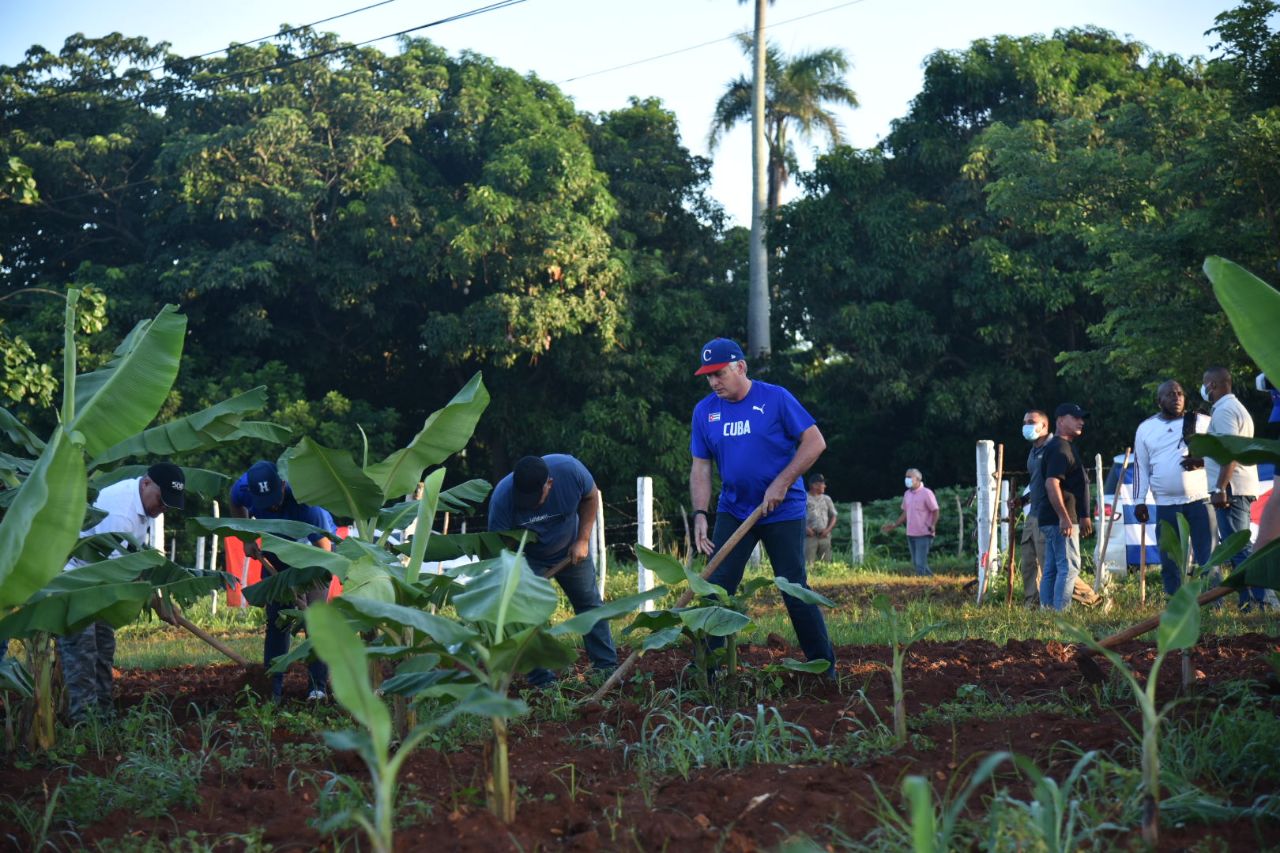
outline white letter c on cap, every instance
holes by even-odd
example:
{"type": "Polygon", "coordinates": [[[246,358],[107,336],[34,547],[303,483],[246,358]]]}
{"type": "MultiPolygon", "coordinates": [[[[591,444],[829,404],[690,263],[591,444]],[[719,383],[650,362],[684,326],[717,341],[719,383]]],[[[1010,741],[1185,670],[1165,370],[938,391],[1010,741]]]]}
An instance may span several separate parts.
{"type": "Polygon", "coordinates": [[[709,362],[711,358],[711,349],[705,349],[703,353],[703,358],[704,362],[709,362]]]}

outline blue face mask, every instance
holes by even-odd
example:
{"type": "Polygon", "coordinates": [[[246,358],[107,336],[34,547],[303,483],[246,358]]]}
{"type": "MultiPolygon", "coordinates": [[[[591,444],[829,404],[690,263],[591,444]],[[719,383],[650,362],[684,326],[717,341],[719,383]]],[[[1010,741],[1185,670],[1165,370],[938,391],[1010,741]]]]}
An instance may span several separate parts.
{"type": "Polygon", "coordinates": [[[1200,387],[1200,395],[1202,399],[1206,402],[1212,402],[1209,395],[1208,391],[1205,385],[1202,384],[1200,387]]]}
{"type": "Polygon", "coordinates": [[[905,477],[904,480],[905,486],[909,489],[913,487],[914,481],[911,477],[905,477]]]}
{"type": "Polygon", "coordinates": [[[1025,440],[1030,441],[1035,441],[1039,436],[1039,429],[1037,424],[1023,424],[1022,433],[1025,440]]]}

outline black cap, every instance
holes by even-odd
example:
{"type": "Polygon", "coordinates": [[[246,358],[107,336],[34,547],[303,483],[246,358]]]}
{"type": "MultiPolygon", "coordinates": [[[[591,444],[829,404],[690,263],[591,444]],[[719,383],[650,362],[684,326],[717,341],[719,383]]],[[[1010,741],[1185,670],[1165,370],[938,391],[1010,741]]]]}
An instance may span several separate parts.
{"type": "Polygon", "coordinates": [[[517,462],[513,472],[513,490],[516,507],[523,509],[532,509],[541,502],[543,489],[549,476],[549,468],[544,460],[537,456],[525,456],[517,462]]]}
{"type": "Polygon", "coordinates": [[[146,472],[146,476],[159,487],[162,502],[166,508],[182,510],[185,504],[185,475],[182,468],[170,462],[160,462],[152,465],[146,472]]]}
{"type": "Polygon", "coordinates": [[[1082,419],[1088,419],[1091,415],[1075,403],[1061,403],[1055,410],[1054,417],[1057,418],[1068,415],[1082,419]]]}
{"type": "Polygon", "coordinates": [[[809,476],[808,481],[810,486],[820,483],[825,483],[825,477],[820,473],[816,473],[809,476]]]}

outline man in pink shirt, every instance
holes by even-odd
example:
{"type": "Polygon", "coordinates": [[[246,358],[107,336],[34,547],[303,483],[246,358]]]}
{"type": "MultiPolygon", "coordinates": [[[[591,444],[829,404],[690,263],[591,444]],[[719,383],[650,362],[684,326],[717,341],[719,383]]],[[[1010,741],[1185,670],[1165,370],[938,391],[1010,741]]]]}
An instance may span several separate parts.
{"type": "Polygon", "coordinates": [[[897,521],[882,526],[882,532],[887,532],[905,523],[909,550],[916,575],[931,576],[927,558],[935,533],[940,508],[933,491],[924,486],[921,471],[913,468],[906,471],[904,482],[907,488],[902,501],[902,511],[897,521]]]}

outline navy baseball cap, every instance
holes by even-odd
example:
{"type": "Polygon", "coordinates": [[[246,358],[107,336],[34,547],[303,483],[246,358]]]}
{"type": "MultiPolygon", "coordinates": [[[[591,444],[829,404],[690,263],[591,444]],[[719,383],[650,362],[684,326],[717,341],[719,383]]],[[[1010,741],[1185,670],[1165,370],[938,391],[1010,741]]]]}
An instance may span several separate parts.
{"type": "Polygon", "coordinates": [[[1054,415],[1055,419],[1060,417],[1069,415],[1083,420],[1089,418],[1090,414],[1075,403],[1061,403],[1055,410],[1054,415]]]}
{"type": "Polygon", "coordinates": [[[248,485],[252,507],[255,512],[267,510],[280,505],[283,501],[283,484],[275,464],[268,461],[258,461],[250,468],[247,474],[248,485]]]}
{"type": "Polygon", "coordinates": [[[185,502],[185,474],[182,468],[170,462],[159,462],[152,465],[146,472],[147,477],[159,487],[162,503],[166,508],[183,510],[185,502]]]}
{"type": "Polygon", "coordinates": [[[549,476],[549,468],[544,460],[537,456],[525,456],[518,461],[513,472],[513,495],[516,506],[521,509],[533,509],[541,502],[543,489],[549,476]]]}
{"type": "Polygon", "coordinates": [[[739,345],[733,340],[724,338],[716,338],[706,344],[701,351],[699,368],[695,371],[695,375],[703,375],[716,372],[728,364],[746,360],[743,352],[739,345]]]}

